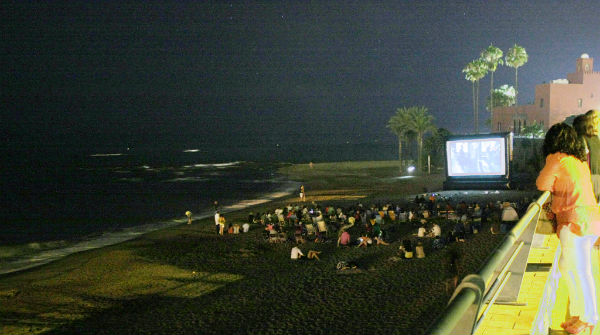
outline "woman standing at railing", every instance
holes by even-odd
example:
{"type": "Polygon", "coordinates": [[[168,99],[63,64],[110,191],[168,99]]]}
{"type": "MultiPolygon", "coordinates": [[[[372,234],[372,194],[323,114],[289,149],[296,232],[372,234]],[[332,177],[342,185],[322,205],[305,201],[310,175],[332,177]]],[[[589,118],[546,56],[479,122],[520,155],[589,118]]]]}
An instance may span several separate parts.
{"type": "Polygon", "coordinates": [[[570,302],[569,310],[571,317],[560,325],[568,332],[572,334],[578,334],[587,329],[593,330],[598,320],[595,284],[592,274],[591,255],[592,248],[600,233],[600,212],[593,192],[589,167],[585,162],[586,154],[584,145],[573,128],[567,124],[562,123],[553,125],[547,132],[543,146],[543,153],[546,157],[546,163],[536,180],[536,184],[539,190],[552,192],[552,211],[556,214],[557,224],[557,234],[559,238],[561,247],[561,253],[558,266],[567,283],[570,302]]]}

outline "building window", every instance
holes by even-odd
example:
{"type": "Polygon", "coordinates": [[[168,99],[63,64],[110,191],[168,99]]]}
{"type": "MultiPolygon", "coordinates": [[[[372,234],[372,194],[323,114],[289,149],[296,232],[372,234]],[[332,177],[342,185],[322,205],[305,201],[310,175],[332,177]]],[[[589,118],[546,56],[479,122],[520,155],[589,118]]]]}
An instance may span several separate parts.
{"type": "Polygon", "coordinates": [[[582,99],[578,99],[578,107],[580,107],[581,109],[582,105],[582,99]]]}
{"type": "Polygon", "coordinates": [[[525,120],[523,120],[523,127],[527,127],[527,121],[525,120]]]}
{"type": "Polygon", "coordinates": [[[544,100],[542,97],[540,100],[540,108],[544,107],[544,100]]]}
{"type": "Polygon", "coordinates": [[[498,122],[497,125],[497,131],[501,131],[501,122],[498,122]]]}
{"type": "Polygon", "coordinates": [[[517,125],[517,120],[513,120],[513,132],[516,133],[517,125]]]}

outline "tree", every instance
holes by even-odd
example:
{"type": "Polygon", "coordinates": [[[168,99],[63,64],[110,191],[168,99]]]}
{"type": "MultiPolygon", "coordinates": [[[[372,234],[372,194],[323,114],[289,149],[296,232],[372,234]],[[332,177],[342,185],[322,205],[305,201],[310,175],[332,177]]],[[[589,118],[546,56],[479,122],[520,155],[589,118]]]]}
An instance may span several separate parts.
{"type": "Polygon", "coordinates": [[[389,120],[387,124],[387,128],[391,130],[398,138],[398,149],[399,151],[398,156],[400,168],[400,171],[403,171],[402,154],[402,146],[403,142],[408,141],[413,131],[410,127],[408,119],[409,115],[408,108],[402,107],[404,108],[397,108],[396,114],[392,116],[389,120]]]}
{"type": "Polygon", "coordinates": [[[407,112],[408,117],[407,119],[409,127],[414,133],[416,138],[418,151],[417,167],[420,174],[423,170],[422,168],[423,166],[422,156],[423,148],[423,138],[425,134],[436,129],[436,128],[433,122],[434,121],[434,117],[428,113],[428,109],[423,106],[415,106],[407,108],[407,112]]]}
{"type": "Polygon", "coordinates": [[[463,68],[462,72],[465,73],[465,79],[472,82],[472,94],[473,102],[475,133],[479,133],[479,119],[478,115],[479,97],[479,80],[483,78],[487,73],[487,67],[482,60],[478,59],[479,60],[474,60],[469,63],[463,68]]]}
{"type": "MultiPolygon", "coordinates": [[[[495,103],[495,108],[500,106],[504,107],[513,106],[516,100],[515,99],[516,95],[514,87],[507,85],[503,85],[499,88],[495,89],[492,95],[495,103]]],[[[486,103],[486,109],[491,112],[491,97],[488,97],[486,103]]]]}
{"type": "Polygon", "coordinates": [[[518,104],[518,68],[524,65],[528,60],[528,55],[523,47],[516,44],[509,49],[505,57],[505,61],[506,65],[515,69],[515,105],[518,104]]]}
{"type": "Polygon", "coordinates": [[[491,44],[490,46],[483,51],[481,53],[480,59],[486,64],[487,68],[491,73],[491,77],[490,92],[491,99],[490,107],[491,105],[490,113],[493,113],[494,104],[493,93],[493,83],[494,73],[496,70],[498,65],[503,65],[502,58],[503,54],[502,50],[496,47],[491,44]]]}
{"type": "Polygon", "coordinates": [[[438,166],[443,166],[445,163],[445,148],[446,142],[451,134],[447,129],[443,128],[439,128],[433,131],[431,136],[427,137],[424,141],[424,151],[428,153],[431,157],[433,165],[438,166]]]}
{"type": "Polygon", "coordinates": [[[543,125],[540,123],[534,122],[533,124],[523,127],[521,131],[521,135],[524,136],[534,138],[543,138],[545,134],[543,125]]]}

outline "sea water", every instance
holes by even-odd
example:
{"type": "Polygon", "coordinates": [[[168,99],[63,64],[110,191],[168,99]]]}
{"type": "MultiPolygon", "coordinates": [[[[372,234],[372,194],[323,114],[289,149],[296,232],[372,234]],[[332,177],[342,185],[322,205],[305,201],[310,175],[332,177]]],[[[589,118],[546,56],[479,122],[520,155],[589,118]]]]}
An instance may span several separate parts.
{"type": "Polygon", "coordinates": [[[293,163],[335,161],[393,159],[393,148],[379,144],[312,144],[308,145],[219,148],[189,146],[176,148],[121,148],[117,149],[70,151],[62,149],[33,151],[4,150],[3,155],[8,164],[3,168],[1,181],[3,205],[0,209],[0,274],[45,263],[71,253],[120,242],[150,231],[186,223],[185,211],[191,211],[195,220],[214,215],[213,201],[218,201],[221,210],[225,212],[242,209],[298,192],[299,183],[287,180],[276,172],[279,167],[293,163]]]}

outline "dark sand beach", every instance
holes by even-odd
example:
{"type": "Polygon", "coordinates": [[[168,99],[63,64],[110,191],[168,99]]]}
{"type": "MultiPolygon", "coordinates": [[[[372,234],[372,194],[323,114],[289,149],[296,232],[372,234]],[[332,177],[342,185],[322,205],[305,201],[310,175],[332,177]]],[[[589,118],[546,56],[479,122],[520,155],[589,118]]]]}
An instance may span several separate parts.
{"type": "MultiPolygon", "coordinates": [[[[422,334],[446,305],[451,293],[443,284],[449,279],[443,265],[451,248],[461,255],[458,268],[461,277],[478,269],[503,236],[490,234],[487,226],[478,234],[468,236],[465,243],[455,243],[443,250],[426,249],[426,259],[399,260],[398,249],[403,238],[412,236],[417,230],[411,225],[386,224],[390,246],[372,246],[368,248],[337,248],[334,242],[301,245],[302,251],[321,250],[320,261],[293,262],[289,258],[293,242],[273,244],[263,240],[263,229],[255,224],[247,234],[216,236],[212,217],[145,234],[127,242],[73,254],[46,265],[0,277],[0,334],[328,334],[332,333],[362,334],[369,332],[396,334],[422,334]],[[350,261],[358,265],[358,271],[342,273],[335,269],[339,260],[350,261]]],[[[440,175],[397,179],[397,168],[393,162],[356,162],[331,164],[293,165],[280,172],[306,185],[307,201],[343,206],[360,202],[364,204],[407,201],[423,191],[439,191],[444,177],[440,175]]],[[[462,192],[446,193],[469,202],[522,198],[523,192],[462,192]]],[[[271,210],[300,200],[294,196],[227,214],[228,222],[244,222],[249,212],[271,210]]]]}

